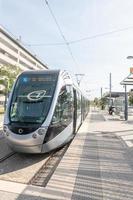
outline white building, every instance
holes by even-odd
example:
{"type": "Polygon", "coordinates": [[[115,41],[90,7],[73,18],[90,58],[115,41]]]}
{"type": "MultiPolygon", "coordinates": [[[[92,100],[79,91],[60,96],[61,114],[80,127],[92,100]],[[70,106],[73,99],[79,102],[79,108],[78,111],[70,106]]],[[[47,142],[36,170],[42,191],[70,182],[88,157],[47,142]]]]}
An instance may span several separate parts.
{"type": "Polygon", "coordinates": [[[32,70],[36,69],[39,70],[43,69],[48,69],[48,67],[35,56],[31,53],[24,47],[21,45],[19,41],[15,39],[0,26],[0,65],[11,65],[20,67],[23,70],[32,70]]]}

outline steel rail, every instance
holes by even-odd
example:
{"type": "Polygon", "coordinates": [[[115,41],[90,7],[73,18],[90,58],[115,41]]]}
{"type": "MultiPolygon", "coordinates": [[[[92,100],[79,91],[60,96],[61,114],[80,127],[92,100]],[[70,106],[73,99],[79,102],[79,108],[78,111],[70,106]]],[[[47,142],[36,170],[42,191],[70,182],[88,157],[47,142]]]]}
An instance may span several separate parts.
{"type": "Polygon", "coordinates": [[[31,179],[28,184],[31,185],[39,186],[44,187],[45,187],[53,174],[58,165],[61,160],[63,156],[67,150],[70,144],[67,144],[66,146],[60,149],[56,150],[53,152],[51,154],[47,160],[41,167],[38,171],[31,179]]]}
{"type": "Polygon", "coordinates": [[[17,153],[13,152],[11,152],[1,158],[0,159],[0,163],[4,161],[17,153]]]}

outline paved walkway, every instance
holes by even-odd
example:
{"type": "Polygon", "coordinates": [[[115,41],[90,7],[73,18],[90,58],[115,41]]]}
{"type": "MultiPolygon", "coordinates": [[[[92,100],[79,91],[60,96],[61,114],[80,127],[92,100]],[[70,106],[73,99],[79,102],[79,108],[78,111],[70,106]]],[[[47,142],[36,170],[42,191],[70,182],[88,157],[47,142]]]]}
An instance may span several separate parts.
{"type": "Polygon", "coordinates": [[[70,147],[61,161],[51,179],[45,188],[38,187],[4,181],[0,180],[0,200],[6,199],[7,200],[45,200],[43,199],[65,200],[133,200],[133,129],[133,125],[132,121],[127,122],[120,120],[115,116],[109,116],[103,112],[92,111],[88,116],[73,141],[70,147]]]}

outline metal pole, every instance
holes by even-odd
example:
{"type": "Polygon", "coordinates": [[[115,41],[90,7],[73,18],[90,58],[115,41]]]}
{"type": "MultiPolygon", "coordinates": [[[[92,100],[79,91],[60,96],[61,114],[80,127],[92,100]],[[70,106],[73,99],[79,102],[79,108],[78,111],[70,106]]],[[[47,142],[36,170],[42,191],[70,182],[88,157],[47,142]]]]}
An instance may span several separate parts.
{"type": "Polygon", "coordinates": [[[109,100],[110,98],[109,103],[110,101],[109,106],[111,106],[111,87],[112,83],[110,82],[112,82],[111,78],[111,74],[110,72],[109,79],[109,100]]]}
{"type": "Polygon", "coordinates": [[[101,88],[101,99],[103,95],[102,87],[101,88]]]}
{"type": "Polygon", "coordinates": [[[125,111],[124,109],[125,120],[128,120],[128,103],[127,90],[127,86],[125,84],[125,111]]]}

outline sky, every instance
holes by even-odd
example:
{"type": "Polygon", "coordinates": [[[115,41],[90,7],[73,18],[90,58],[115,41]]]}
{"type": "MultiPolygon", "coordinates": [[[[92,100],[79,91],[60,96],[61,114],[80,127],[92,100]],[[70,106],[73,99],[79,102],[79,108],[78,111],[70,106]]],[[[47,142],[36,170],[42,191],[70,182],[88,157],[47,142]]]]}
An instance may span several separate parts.
{"type": "Polygon", "coordinates": [[[104,93],[109,90],[109,75],[111,72],[112,78],[112,91],[122,91],[124,90],[120,83],[130,72],[130,67],[133,67],[133,59],[131,60],[126,59],[128,55],[133,55],[133,0],[56,0],[47,0],[49,8],[44,0],[25,0],[21,1],[15,0],[0,0],[0,24],[8,30],[15,38],[19,38],[21,35],[22,44],[28,49],[35,54],[51,69],[60,69],[69,71],[74,78],[76,74],[84,74],[80,83],[81,88],[85,91],[90,98],[94,98],[95,96],[100,97],[102,88],[104,93]],[[55,18],[50,13],[49,6],[51,10],[55,18]]]}

